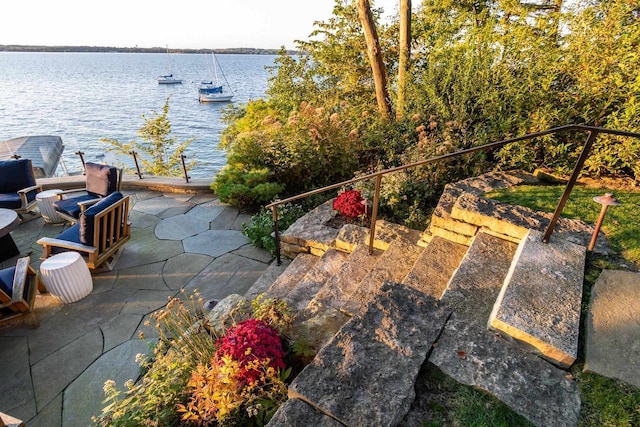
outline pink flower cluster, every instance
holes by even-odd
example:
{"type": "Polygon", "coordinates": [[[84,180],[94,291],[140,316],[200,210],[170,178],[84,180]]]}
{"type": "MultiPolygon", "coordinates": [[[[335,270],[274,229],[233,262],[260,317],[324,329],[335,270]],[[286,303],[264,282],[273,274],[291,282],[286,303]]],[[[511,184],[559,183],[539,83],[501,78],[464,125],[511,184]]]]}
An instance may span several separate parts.
{"type": "Polygon", "coordinates": [[[341,215],[349,219],[353,219],[361,217],[365,212],[365,206],[360,191],[356,190],[347,190],[337,196],[333,203],[333,209],[337,211],[341,215]]]}
{"type": "Polygon", "coordinates": [[[214,356],[218,361],[224,354],[239,362],[242,372],[239,379],[249,383],[260,378],[261,372],[252,365],[248,362],[269,360],[268,366],[277,369],[285,368],[284,359],[285,355],[280,337],[277,331],[261,320],[251,319],[241,322],[229,329],[226,335],[217,341],[218,348],[214,356]]]}

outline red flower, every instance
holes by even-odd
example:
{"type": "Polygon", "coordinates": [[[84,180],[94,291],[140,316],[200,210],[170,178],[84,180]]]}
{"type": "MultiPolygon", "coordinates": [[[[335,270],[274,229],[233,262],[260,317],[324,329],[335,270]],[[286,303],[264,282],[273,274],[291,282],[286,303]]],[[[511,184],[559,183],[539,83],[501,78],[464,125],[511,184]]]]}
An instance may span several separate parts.
{"type": "Polygon", "coordinates": [[[260,377],[261,373],[258,369],[245,367],[248,363],[257,360],[263,361],[267,359],[269,360],[268,366],[277,369],[282,369],[286,366],[283,359],[285,355],[280,337],[275,329],[272,328],[263,321],[255,319],[250,319],[239,323],[228,330],[226,335],[217,341],[218,348],[213,358],[219,361],[223,355],[228,355],[239,362],[242,371],[239,378],[247,382],[255,381],[260,377]]]}
{"type": "Polygon", "coordinates": [[[347,190],[337,196],[333,203],[333,209],[337,211],[341,215],[347,218],[352,219],[360,217],[365,214],[365,206],[363,203],[364,200],[361,195],[360,191],[356,190],[347,190]]]}

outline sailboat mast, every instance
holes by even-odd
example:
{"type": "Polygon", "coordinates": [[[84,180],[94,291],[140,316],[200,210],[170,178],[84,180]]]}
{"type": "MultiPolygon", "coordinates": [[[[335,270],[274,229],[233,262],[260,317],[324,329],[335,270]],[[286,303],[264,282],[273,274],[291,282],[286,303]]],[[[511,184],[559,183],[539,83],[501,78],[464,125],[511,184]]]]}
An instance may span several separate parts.
{"type": "Polygon", "coordinates": [[[218,73],[217,61],[214,53],[212,51],[213,67],[215,76],[216,86],[220,85],[218,73]]]}

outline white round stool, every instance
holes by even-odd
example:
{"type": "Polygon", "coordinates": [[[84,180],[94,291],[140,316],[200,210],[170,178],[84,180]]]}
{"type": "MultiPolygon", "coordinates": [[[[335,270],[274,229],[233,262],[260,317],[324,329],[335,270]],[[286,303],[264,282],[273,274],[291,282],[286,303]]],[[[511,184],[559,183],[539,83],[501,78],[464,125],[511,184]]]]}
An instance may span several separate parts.
{"type": "Polygon", "coordinates": [[[55,189],[40,192],[36,194],[36,198],[39,209],[45,222],[50,223],[57,223],[64,222],[63,218],[59,216],[55,209],[53,204],[58,200],[57,195],[59,193],[63,190],[55,189]]]}
{"type": "Polygon", "coordinates": [[[40,271],[41,277],[46,287],[51,294],[65,303],[71,303],[79,300],[85,297],[92,292],[93,286],[91,275],[89,270],[85,262],[78,252],[64,252],[45,259],[40,266],[40,271]]]}

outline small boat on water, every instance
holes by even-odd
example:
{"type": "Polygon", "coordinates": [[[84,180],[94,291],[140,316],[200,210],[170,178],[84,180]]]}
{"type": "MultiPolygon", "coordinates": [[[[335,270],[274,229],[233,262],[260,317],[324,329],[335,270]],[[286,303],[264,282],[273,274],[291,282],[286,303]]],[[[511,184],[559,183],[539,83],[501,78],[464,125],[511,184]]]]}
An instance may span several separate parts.
{"type": "Polygon", "coordinates": [[[201,82],[198,87],[199,102],[227,102],[231,101],[233,97],[233,93],[228,93],[223,91],[223,85],[216,85],[211,81],[207,82],[201,82]]]}
{"type": "Polygon", "coordinates": [[[215,78],[208,81],[204,81],[199,84],[197,88],[198,94],[198,98],[200,102],[230,102],[234,95],[230,88],[230,86],[213,52],[212,51],[213,73],[214,71],[215,78]],[[221,83],[218,71],[219,70],[223,80],[224,80],[224,84],[221,83]],[[225,91],[223,88],[225,86],[229,89],[225,91]]]}
{"type": "Polygon", "coordinates": [[[180,84],[184,81],[182,79],[178,79],[173,76],[173,74],[168,74],[170,75],[162,75],[158,76],[157,80],[159,84],[180,84]]]}
{"type": "Polygon", "coordinates": [[[168,47],[167,48],[167,55],[170,73],[171,74],[161,75],[157,77],[158,84],[181,84],[184,80],[174,77],[172,69],[173,69],[171,58],[168,47]]]}
{"type": "Polygon", "coordinates": [[[62,154],[64,147],[62,140],[59,136],[45,135],[40,136],[25,136],[11,139],[0,143],[0,160],[7,160],[20,158],[31,159],[35,177],[40,178],[53,177],[62,158],[62,154]]]}

